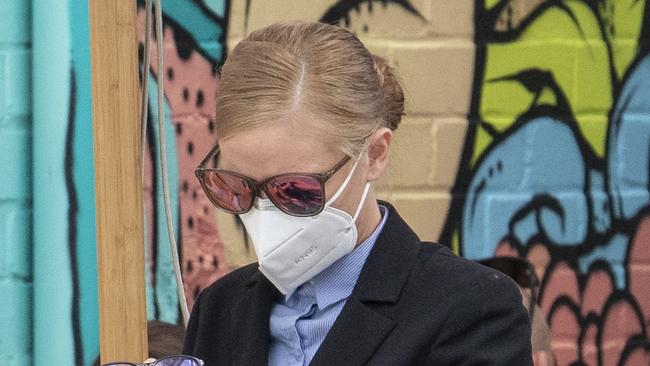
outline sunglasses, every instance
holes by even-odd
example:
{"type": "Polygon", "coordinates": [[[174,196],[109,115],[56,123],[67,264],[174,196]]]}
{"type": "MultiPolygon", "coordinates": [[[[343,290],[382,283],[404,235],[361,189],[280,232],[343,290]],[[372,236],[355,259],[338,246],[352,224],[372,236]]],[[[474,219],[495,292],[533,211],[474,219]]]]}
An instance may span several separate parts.
{"type": "Polygon", "coordinates": [[[234,214],[244,214],[252,208],[255,198],[260,192],[264,192],[271,202],[284,213],[294,216],[302,217],[318,215],[324,208],[326,199],[325,190],[325,183],[330,178],[349,161],[350,157],[346,156],[329,170],[321,174],[305,173],[287,173],[276,175],[259,182],[234,172],[216,168],[220,152],[218,144],[206,157],[197,168],[195,172],[205,193],[213,204],[224,211],[234,214]],[[207,167],[211,162],[214,167],[207,167]]]}
{"type": "Polygon", "coordinates": [[[179,356],[171,356],[162,358],[150,363],[141,363],[119,362],[114,362],[101,365],[104,366],[203,366],[203,361],[197,358],[190,356],[181,355],[179,356]]]}

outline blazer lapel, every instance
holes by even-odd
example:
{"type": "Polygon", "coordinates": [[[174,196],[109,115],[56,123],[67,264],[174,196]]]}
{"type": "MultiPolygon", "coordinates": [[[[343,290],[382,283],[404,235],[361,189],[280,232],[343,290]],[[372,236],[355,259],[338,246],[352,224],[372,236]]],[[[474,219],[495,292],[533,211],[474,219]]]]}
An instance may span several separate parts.
{"type": "Polygon", "coordinates": [[[370,357],[394,327],[394,321],[366,306],[357,299],[350,298],[316,354],[310,365],[364,365],[370,357]]]}
{"type": "Polygon", "coordinates": [[[390,304],[397,303],[403,287],[412,269],[417,262],[420,240],[401,218],[389,203],[379,202],[388,207],[388,219],[363,268],[352,294],[313,359],[310,365],[365,365],[370,358],[395,326],[395,322],[390,317],[390,304]]]}
{"type": "Polygon", "coordinates": [[[270,337],[270,314],[273,303],[281,294],[258,270],[246,284],[250,296],[245,296],[233,310],[232,325],[233,349],[232,354],[232,365],[268,365],[268,357],[270,337]]]}

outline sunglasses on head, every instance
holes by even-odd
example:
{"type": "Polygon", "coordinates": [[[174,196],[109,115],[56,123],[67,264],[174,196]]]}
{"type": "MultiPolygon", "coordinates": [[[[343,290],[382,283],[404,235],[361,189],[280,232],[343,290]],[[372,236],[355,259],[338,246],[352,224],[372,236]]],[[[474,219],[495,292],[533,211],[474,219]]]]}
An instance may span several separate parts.
{"type": "Polygon", "coordinates": [[[329,170],[323,174],[305,173],[286,173],[273,176],[259,182],[234,172],[216,168],[220,152],[218,144],[206,157],[197,168],[195,172],[205,193],[213,204],[224,211],[234,214],[244,214],[252,208],[255,198],[260,192],[264,192],[271,202],[282,211],[290,215],[302,217],[316,215],[322,211],[326,202],[325,189],[325,183],[330,178],[350,160],[350,156],[345,156],[329,170]],[[207,167],[211,162],[214,167],[207,167]]]}

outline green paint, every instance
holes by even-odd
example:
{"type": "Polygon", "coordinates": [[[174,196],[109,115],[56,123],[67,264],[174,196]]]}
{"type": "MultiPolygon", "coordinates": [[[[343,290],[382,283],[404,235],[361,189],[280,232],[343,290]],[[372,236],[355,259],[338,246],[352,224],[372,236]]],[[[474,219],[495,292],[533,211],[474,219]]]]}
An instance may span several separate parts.
{"type": "MultiPolygon", "coordinates": [[[[542,14],[524,31],[519,39],[509,43],[492,43],[487,46],[485,70],[485,80],[482,89],[480,105],[480,113],[483,119],[493,124],[498,120],[515,122],[520,115],[530,109],[535,101],[539,104],[556,104],[559,96],[550,89],[533,90],[518,80],[497,80],[533,70],[549,73],[567,99],[571,109],[580,127],[595,115],[605,117],[611,108],[613,102],[612,93],[612,81],[610,73],[610,61],[598,22],[597,15],[586,5],[579,1],[564,2],[575,17],[576,21],[565,11],[557,7],[550,7],[542,14]]],[[[602,153],[606,123],[599,127],[590,126],[590,131],[584,135],[595,152],[602,153]]],[[[472,162],[475,162],[489,144],[491,137],[483,131],[478,131],[472,162]]],[[[505,128],[501,122],[499,131],[505,128]]]]}
{"type": "Polygon", "coordinates": [[[642,0],[606,0],[600,4],[599,9],[604,22],[608,41],[614,46],[613,58],[617,76],[619,80],[623,77],[625,72],[634,58],[636,52],[636,48],[643,20],[643,15],[646,2],[642,0]],[[630,46],[634,46],[630,49],[624,49],[623,44],[630,46]]]}

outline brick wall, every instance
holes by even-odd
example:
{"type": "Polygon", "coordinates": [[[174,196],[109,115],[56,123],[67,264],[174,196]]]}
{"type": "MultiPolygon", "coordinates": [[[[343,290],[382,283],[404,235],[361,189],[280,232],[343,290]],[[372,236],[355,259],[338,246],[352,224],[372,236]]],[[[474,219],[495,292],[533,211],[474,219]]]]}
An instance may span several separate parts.
{"type": "MultiPolygon", "coordinates": [[[[181,188],[177,198],[184,273],[189,298],[230,269],[255,259],[250,246],[245,245],[242,229],[231,216],[217,212],[217,221],[191,172],[214,142],[213,110],[219,77],[213,68],[223,62],[223,54],[252,30],[280,20],[326,21],[349,27],[375,53],[387,57],[399,74],[407,96],[407,114],[395,136],[389,171],[377,186],[381,198],[391,201],[422,238],[451,245],[457,253],[473,259],[495,255],[515,255],[531,260],[541,281],[540,305],[552,329],[552,347],[559,364],[647,364],[650,327],[650,206],[649,178],[650,114],[650,4],[643,0],[569,0],[557,2],[534,0],[475,1],[415,0],[350,1],[256,0],[245,1],[205,0],[205,6],[191,0],[165,4],[166,105],[169,128],[174,128],[179,173],[171,179],[181,188]]],[[[30,84],[31,38],[29,1],[4,1],[0,6],[0,295],[0,358],[8,365],[28,365],[32,346],[50,335],[32,331],[32,162],[43,154],[32,155],[30,84]]],[[[63,357],[75,352],[78,365],[96,353],[95,314],[91,276],[78,283],[61,283],[61,287],[82,289],[76,299],[64,299],[82,305],[73,315],[63,306],[59,322],[74,329],[60,337],[67,344],[58,351],[63,357]]],[[[74,185],[81,213],[94,210],[87,165],[89,133],[89,112],[50,122],[63,129],[72,122],[77,133],[66,142],[75,150],[74,185]]],[[[158,255],[168,250],[163,233],[152,225],[162,225],[155,158],[148,153],[146,198],[148,213],[149,248],[159,247],[158,255]]],[[[161,300],[173,307],[173,279],[167,260],[150,258],[157,284],[149,293],[152,317],[165,318],[161,300]]],[[[78,215],[76,223],[79,235],[68,249],[78,248],[79,274],[88,274],[80,263],[92,263],[93,220],[78,215]]],[[[47,277],[57,268],[66,280],[70,254],[57,250],[47,269],[35,268],[47,277]]],[[[84,54],[72,60],[79,95],[88,95],[88,70],[83,67],[84,54]]],[[[85,19],[72,8],[72,54],[84,49],[84,37],[76,37],[85,19]]],[[[89,105],[80,97],[65,109],[89,111],[89,105]]],[[[42,254],[69,242],[39,242],[42,254]]],[[[74,90],[63,82],[60,91],[74,90]]],[[[57,197],[59,204],[73,198],[57,197]]],[[[48,357],[45,343],[41,357],[48,357]]]]}
{"type": "Polygon", "coordinates": [[[31,47],[30,16],[29,1],[11,1],[0,3],[0,86],[0,295],[0,356],[4,365],[28,365],[31,349],[31,295],[32,291],[31,268],[31,166],[30,73],[31,47]]]}
{"type": "MultiPolygon", "coordinates": [[[[650,132],[650,4],[645,1],[527,1],[523,0],[485,1],[400,0],[388,1],[309,1],[254,1],[232,2],[228,24],[228,48],[232,47],[250,31],[278,21],[300,20],[333,22],[353,30],[372,52],[387,57],[400,75],[406,94],[406,116],[395,135],[389,171],[377,186],[381,198],[389,199],[423,239],[440,241],[470,259],[509,255],[524,257],[533,263],[541,281],[540,305],[552,330],[551,346],[559,364],[647,364],[650,326],[650,270],[648,230],[650,206],[648,149],[650,132]]],[[[253,252],[243,242],[244,231],[231,216],[218,213],[219,230],[229,261],[236,266],[255,260],[253,252]]]]}
{"type": "MultiPolygon", "coordinates": [[[[281,6],[274,2],[252,1],[247,10],[245,2],[232,2],[229,24],[228,43],[230,49],[250,31],[278,21],[300,20],[337,22],[355,32],[372,52],[388,58],[399,74],[406,97],[406,115],[396,133],[388,173],[377,183],[378,196],[393,203],[418,234],[425,240],[437,240],[444,226],[451,199],[450,191],[453,186],[467,128],[473,78],[475,49],[472,1],[456,1],[452,2],[420,0],[407,2],[412,6],[412,10],[401,5],[399,1],[377,2],[370,6],[364,2],[357,8],[344,4],[334,11],[335,5],[344,2],[326,1],[311,2],[308,7],[297,1],[283,2],[281,6]],[[331,19],[322,19],[327,13],[331,19]]],[[[254,258],[254,253],[243,249],[241,227],[235,226],[233,218],[219,213],[220,230],[230,259],[234,264],[243,264],[254,258]]]]}

